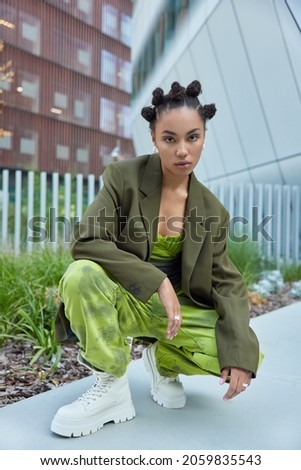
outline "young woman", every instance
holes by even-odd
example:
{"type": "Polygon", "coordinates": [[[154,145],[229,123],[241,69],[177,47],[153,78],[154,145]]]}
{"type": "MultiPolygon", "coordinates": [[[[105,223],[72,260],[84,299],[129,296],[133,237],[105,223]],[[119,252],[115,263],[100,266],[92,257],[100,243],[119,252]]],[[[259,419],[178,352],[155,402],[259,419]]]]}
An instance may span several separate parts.
{"type": "Polygon", "coordinates": [[[198,81],[194,81],[185,89],[175,81],[166,95],[160,87],[153,91],[152,106],[142,108],[142,116],[149,122],[152,140],[157,149],[156,153],[109,165],[103,175],[103,187],[75,229],[71,250],[74,261],[67,269],[60,283],[59,291],[62,302],[56,320],[56,338],[60,343],[75,336],[80,348],[79,360],[94,371],[95,385],[76,401],[59,409],[52,422],[51,431],[64,436],[79,436],[95,432],[108,421],[120,422],[132,419],[135,415],[127,378],[127,369],[130,359],[130,347],[126,338],[147,337],[152,339],[151,346],[144,350],[143,357],[146,367],[151,375],[151,393],[155,403],[168,408],[180,408],[185,406],[186,396],[178,375],[213,374],[220,377],[220,383],[228,382],[229,386],[223,398],[228,400],[245,391],[255,376],[259,361],[259,347],[257,339],[249,324],[249,307],[247,293],[242,277],[227,256],[227,230],[229,214],[215,196],[198,181],[193,172],[200,159],[204,146],[207,120],[212,118],[216,111],[215,104],[202,105],[198,98],[202,88],[198,81]]]}

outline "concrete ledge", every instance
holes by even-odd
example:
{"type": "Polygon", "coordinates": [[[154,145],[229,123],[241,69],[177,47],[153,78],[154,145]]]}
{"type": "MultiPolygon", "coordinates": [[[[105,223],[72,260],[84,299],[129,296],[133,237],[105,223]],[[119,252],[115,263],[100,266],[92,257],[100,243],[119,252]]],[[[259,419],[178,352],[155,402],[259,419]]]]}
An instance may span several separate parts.
{"type": "Polygon", "coordinates": [[[150,378],[141,360],[131,362],[129,369],[129,380],[137,415],[134,420],[117,425],[110,423],[97,433],[81,438],[63,438],[55,435],[49,430],[51,419],[59,407],[75,399],[93,383],[93,379],[89,377],[0,409],[0,449],[37,450],[80,450],[98,449],[109,450],[154,449],[213,450],[223,449],[232,450],[301,450],[301,343],[300,339],[301,323],[301,302],[261,316],[252,320],[252,326],[258,335],[265,358],[257,377],[246,392],[230,402],[223,402],[222,398],[226,385],[220,386],[216,377],[182,377],[187,397],[187,406],[180,410],[167,410],[155,404],[150,397],[150,378]]]}

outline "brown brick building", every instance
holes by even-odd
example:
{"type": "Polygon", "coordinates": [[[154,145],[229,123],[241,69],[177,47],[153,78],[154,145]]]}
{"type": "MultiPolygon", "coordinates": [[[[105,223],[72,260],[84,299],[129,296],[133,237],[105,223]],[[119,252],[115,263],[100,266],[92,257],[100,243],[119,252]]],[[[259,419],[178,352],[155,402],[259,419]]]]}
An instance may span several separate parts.
{"type": "Polygon", "coordinates": [[[0,167],[63,173],[67,172],[100,175],[114,148],[113,156],[119,154],[124,158],[134,157],[130,125],[131,66],[130,59],[131,19],[132,1],[126,0],[0,0],[0,167]]]}

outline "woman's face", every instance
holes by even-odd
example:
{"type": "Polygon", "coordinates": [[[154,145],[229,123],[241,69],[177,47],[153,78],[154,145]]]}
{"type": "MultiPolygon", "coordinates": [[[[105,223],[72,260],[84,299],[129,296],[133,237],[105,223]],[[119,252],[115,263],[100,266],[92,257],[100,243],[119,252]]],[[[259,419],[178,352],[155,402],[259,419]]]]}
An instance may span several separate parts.
{"type": "Polygon", "coordinates": [[[156,122],[155,129],[152,134],[152,139],[158,150],[161,161],[162,169],[164,175],[185,176],[189,175],[194,169],[199,161],[205,138],[205,129],[204,122],[196,110],[184,106],[180,108],[165,111],[156,122]]]}

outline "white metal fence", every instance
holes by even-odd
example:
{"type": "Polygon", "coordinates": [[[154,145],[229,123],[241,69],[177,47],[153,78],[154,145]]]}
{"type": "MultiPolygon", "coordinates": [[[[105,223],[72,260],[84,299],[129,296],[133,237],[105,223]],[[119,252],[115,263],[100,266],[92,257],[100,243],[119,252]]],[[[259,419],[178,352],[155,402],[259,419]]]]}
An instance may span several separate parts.
{"type": "Polygon", "coordinates": [[[299,263],[301,259],[301,218],[300,209],[301,185],[243,184],[223,183],[225,184],[210,185],[209,189],[219,198],[231,214],[231,221],[230,238],[235,241],[242,242],[247,239],[253,242],[259,243],[261,252],[266,258],[275,260],[278,265],[283,261],[288,262],[299,263]]]}
{"type": "Polygon", "coordinates": [[[101,178],[97,179],[91,174],[85,179],[81,173],[74,176],[69,173],[61,176],[57,173],[48,174],[44,172],[40,173],[3,170],[0,180],[0,197],[1,229],[0,240],[2,250],[12,250],[17,256],[22,249],[31,250],[35,247],[43,247],[48,243],[54,249],[63,244],[69,242],[72,228],[75,221],[81,218],[85,209],[93,200],[102,183],[101,178]]]}
{"type": "MultiPolygon", "coordinates": [[[[74,221],[80,219],[85,209],[93,200],[102,183],[101,178],[97,179],[92,174],[85,178],[80,174],[76,175],[66,174],[61,176],[57,173],[52,174],[3,170],[0,176],[1,246],[3,250],[12,250],[17,256],[22,249],[31,250],[35,247],[43,247],[50,244],[54,249],[69,241],[74,221]]],[[[228,184],[208,185],[229,211],[231,216],[230,238],[238,243],[248,240],[258,243],[263,255],[278,262],[284,261],[299,263],[301,258],[300,230],[301,224],[300,208],[301,186],[261,184],[228,184]]]]}

